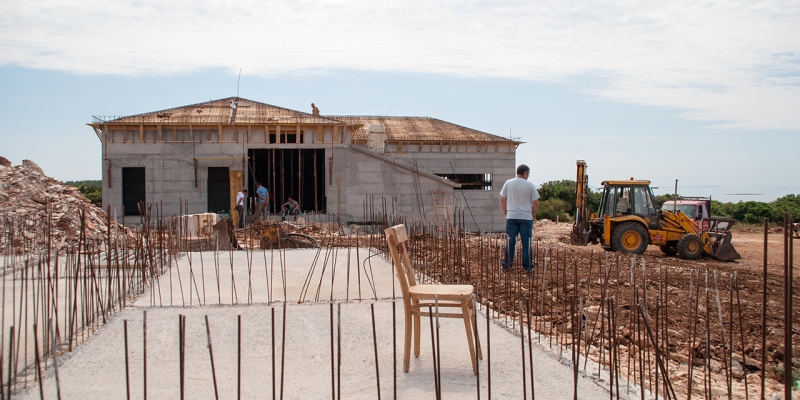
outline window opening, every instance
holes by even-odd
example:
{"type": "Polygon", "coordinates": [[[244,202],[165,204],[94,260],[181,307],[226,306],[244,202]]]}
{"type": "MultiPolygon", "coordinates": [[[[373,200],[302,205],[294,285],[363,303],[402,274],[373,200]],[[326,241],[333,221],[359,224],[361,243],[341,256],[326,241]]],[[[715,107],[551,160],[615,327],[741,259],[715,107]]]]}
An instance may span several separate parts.
{"type": "Polygon", "coordinates": [[[492,174],[436,174],[439,176],[447,179],[455,183],[461,184],[461,187],[455,189],[466,190],[492,190],[492,174]]]}

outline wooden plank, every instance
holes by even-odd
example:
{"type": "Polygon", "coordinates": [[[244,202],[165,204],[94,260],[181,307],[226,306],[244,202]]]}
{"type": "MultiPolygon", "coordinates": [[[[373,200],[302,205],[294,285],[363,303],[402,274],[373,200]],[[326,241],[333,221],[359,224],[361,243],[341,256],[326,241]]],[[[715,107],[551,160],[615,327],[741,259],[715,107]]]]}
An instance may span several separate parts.
{"type": "Polygon", "coordinates": [[[322,126],[318,126],[317,129],[317,142],[322,143],[324,142],[323,130],[322,126]]]}
{"type": "Polygon", "coordinates": [[[236,202],[236,194],[241,190],[243,186],[242,177],[242,170],[229,170],[230,198],[230,213],[233,219],[234,227],[238,226],[238,219],[242,216],[234,216],[233,210],[235,210],[236,202]]]}
{"type": "Polygon", "coordinates": [[[286,143],[286,142],[285,138],[281,138],[282,134],[281,131],[281,127],[282,126],[278,125],[276,127],[276,142],[279,143],[286,143]]]}

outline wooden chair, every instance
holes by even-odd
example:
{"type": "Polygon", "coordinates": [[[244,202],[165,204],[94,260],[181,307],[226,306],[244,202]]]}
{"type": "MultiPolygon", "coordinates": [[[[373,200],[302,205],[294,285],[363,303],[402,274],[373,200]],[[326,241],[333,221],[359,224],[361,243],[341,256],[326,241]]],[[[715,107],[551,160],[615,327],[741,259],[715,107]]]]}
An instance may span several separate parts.
{"type": "MultiPolygon", "coordinates": [[[[414,273],[406,247],[408,238],[405,226],[401,224],[384,230],[402,292],[405,315],[404,361],[403,368],[404,372],[409,372],[412,325],[414,334],[414,356],[419,358],[420,350],[420,317],[429,315],[427,306],[435,306],[434,300],[438,297],[440,308],[455,308],[460,310],[447,313],[439,312],[439,317],[456,318],[463,318],[473,369],[473,373],[477,374],[477,363],[475,347],[473,341],[473,333],[475,325],[473,299],[473,285],[418,285],[415,280],[414,273]]],[[[477,358],[482,359],[482,355],[479,338],[475,337],[477,344],[477,358]]]]}

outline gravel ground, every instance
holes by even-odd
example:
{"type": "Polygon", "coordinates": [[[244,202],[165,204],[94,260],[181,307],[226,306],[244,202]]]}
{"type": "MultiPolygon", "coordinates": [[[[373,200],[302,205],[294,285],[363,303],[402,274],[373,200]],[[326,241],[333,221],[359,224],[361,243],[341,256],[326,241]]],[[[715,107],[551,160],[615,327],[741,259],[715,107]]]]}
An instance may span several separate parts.
{"type": "MultiPolygon", "coordinates": [[[[391,265],[380,257],[373,257],[365,269],[366,250],[359,250],[358,274],[355,268],[355,251],[351,251],[349,290],[347,277],[348,251],[337,251],[296,250],[280,253],[277,261],[270,261],[276,253],[233,252],[234,280],[231,284],[230,253],[220,253],[216,268],[213,253],[203,253],[202,278],[197,273],[200,254],[192,254],[191,272],[188,255],[179,260],[179,266],[173,271],[171,298],[168,274],[162,277],[155,291],[144,293],[134,305],[114,315],[88,342],[60,359],[59,374],[62,398],[126,398],[124,333],[123,322],[128,320],[128,349],[131,398],[143,398],[143,316],[147,315],[147,398],[180,398],[179,315],[186,315],[185,374],[185,398],[215,398],[204,316],[208,315],[219,398],[237,397],[237,316],[241,316],[241,398],[270,398],[274,384],[279,399],[281,387],[281,360],[285,361],[283,372],[283,397],[289,399],[315,399],[332,397],[331,364],[331,297],[334,301],[336,323],[341,325],[341,364],[336,373],[342,398],[373,399],[378,396],[372,329],[371,307],[374,303],[381,398],[393,398],[392,285],[391,265]],[[282,340],[284,292],[287,300],[285,347],[282,340]],[[275,312],[275,354],[273,358],[272,316],[275,312]],[[358,277],[361,281],[362,301],[357,300],[358,277]],[[335,259],[336,273],[332,274],[335,259]]],[[[485,313],[480,312],[478,328],[485,358],[480,362],[480,397],[488,398],[487,368],[491,368],[491,395],[495,398],[520,397],[523,385],[519,335],[506,325],[504,319],[491,322],[491,364],[488,359],[485,313]]],[[[440,332],[442,392],[446,398],[477,398],[476,378],[473,374],[462,321],[455,319],[443,319],[440,332]]],[[[402,373],[403,307],[399,298],[397,302],[397,397],[402,398],[435,398],[429,324],[423,320],[420,358],[412,358],[410,372],[402,373]]],[[[534,336],[535,395],[544,399],[572,399],[573,393],[572,368],[534,336]]],[[[578,380],[578,399],[607,399],[608,393],[601,385],[605,375],[588,377],[581,374],[578,380]]],[[[48,371],[44,380],[45,398],[56,398],[53,368],[48,371]]],[[[15,397],[38,398],[38,385],[15,397]]],[[[597,370],[590,361],[588,371],[597,370]]]]}

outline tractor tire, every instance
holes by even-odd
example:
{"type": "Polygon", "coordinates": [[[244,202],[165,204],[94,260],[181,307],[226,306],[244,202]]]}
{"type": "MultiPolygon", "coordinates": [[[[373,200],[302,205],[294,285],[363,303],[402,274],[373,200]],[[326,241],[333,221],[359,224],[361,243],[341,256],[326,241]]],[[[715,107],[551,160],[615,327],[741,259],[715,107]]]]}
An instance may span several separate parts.
{"type": "Polygon", "coordinates": [[[703,249],[702,241],[698,235],[686,233],[682,236],[678,242],[677,247],[678,252],[682,258],[692,260],[700,258],[703,254],[704,250],[703,249]]]}
{"type": "Polygon", "coordinates": [[[668,244],[664,245],[660,245],[659,247],[662,252],[663,253],[668,256],[674,256],[679,253],[678,252],[676,245],[671,245],[668,244]]]}
{"type": "Polygon", "coordinates": [[[636,222],[629,221],[621,224],[613,230],[611,244],[614,251],[639,255],[644,253],[649,243],[649,234],[645,227],[636,222]]]}

